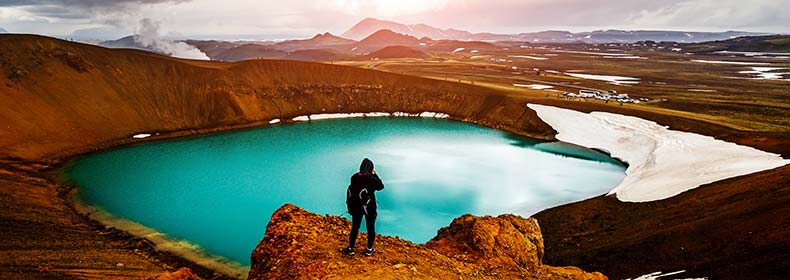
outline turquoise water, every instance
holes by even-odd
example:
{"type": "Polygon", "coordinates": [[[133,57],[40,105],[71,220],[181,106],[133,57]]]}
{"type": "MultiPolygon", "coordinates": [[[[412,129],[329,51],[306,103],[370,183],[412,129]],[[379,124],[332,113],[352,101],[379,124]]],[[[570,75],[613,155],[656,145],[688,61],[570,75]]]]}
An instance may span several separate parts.
{"type": "Polygon", "coordinates": [[[470,124],[446,120],[415,118],[365,118],[322,121],[278,126],[120,148],[82,157],[73,164],[67,175],[78,186],[80,199],[111,213],[200,246],[209,252],[248,265],[250,254],[264,234],[269,219],[274,210],[286,203],[293,203],[315,213],[340,215],[345,212],[344,195],[350,178],[364,157],[372,158],[386,188],[377,194],[379,204],[378,233],[396,236],[419,243],[426,242],[454,218],[466,213],[478,215],[512,213],[528,216],[542,209],[606,193],[623,179],[625,166],[597,152],[557,142],[542,142],[470,124]]]}

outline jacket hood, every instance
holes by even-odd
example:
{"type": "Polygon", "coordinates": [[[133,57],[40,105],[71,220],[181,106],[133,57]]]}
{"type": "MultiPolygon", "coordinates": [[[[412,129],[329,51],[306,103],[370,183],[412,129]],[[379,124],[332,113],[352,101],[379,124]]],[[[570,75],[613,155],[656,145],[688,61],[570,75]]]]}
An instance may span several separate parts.
{"type": "Polygon", "coordinates": [[[363,174],[367,174],[372,172],[374,168],[374,164],[373,163],[370,159],[366,158],[364,158],[360,166],[359,172],[363,174]]]}

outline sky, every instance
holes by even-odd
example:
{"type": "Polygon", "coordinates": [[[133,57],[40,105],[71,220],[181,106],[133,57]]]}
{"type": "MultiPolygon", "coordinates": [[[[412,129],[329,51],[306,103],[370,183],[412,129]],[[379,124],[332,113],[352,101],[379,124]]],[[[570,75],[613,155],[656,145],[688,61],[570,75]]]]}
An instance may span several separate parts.
{"type": "Polygon", "coordinates": [[[734,30],[790,34],[790,0],[552,0],[329,0],[279,0],[275,1],[255,0],[114,0],[0,0],[0,27],[14,33],[31,33],[62,37],[113,39],[139,32],[144,20],[156,23],[162,33],[172,38],[227,39],[274,39],[305,38],[324,32],[340,34],[364,18],[371,17],[409,24],[423,23],[442,28],[453,28],[476,32],[513,33],[547,30],[566,30],[574,32],[610,29],[641,30],[650,29],[696,31],[721,31],[734,30]]]}

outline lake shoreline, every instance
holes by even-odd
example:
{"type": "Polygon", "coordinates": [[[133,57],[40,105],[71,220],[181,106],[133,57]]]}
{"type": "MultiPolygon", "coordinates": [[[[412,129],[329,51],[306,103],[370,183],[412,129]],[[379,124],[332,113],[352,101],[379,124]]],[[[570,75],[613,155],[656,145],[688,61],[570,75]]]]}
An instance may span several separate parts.
{"type": "MultiPolygon", "coordinates": [[[[377,162],[377,169],[384,173],[390,189],[379,200],[385,211],[393,211],[377,224],[380,233],[422,244],[434,237],[437,230],[449,224],[452,218],[469,213],[479,215],[513,213],[526,217],[541,210],[603,194],[624,178],[622,164],[595,151],[574,145],[522,137],[470,123],[423,116],[389,118],[383,117],[322,119],[309,124],[300,122],[245,131],[233,131],[211,136],[202,136],[106,151],[79,159],[72,167],[64,166],[64,177],[77,186],[84,202],[105,209],[110,213],[89,209],[72,199],[78,210],[109,226],[123,229],[135,235],[147,237],[158,244],[199,262],[210,261],[212,267],[227,268],[229,264],[219,255],[249,266],[249,249],[253,247],[273,210],[285,203],[293,203],[319,214],[336,214],[343,200],[334,199],[336,190],[329,186],[347,180],[346,173],[353,171],[358,158],[337,151],[357,151],[377,162]],[[438,209],[430,205],[443,202],[436,197],[424,206],[407,203],[420,197],[420,188],[438,189],[437,197],[446,192],[467,194],[463,199],[473,199],[476,203],[442,207],[442,219],[421,209],[438,209]],[[283,178],[299,178],[300,171],[282,171],[282,166],[267,163],[288,161],[299,163],[307,158],[316,163],[346,162],[344,168],[330,166],[311,172],[322,180],[294,179],[283,182],[283,178]],[[549,176],[571,168],[588,180],[549,176]],[[434,168],[446,177],[439,179],[419,170],[434,168]],[[196,226],[210,224],[226,230],[190,230],[196,226]],[[412,220],[421,226],[410,228],[399,225],[399,220],[412,220]],[[500,195],[487,196],[480,186],[487,184],[500,195]],[[527,185],[516,181],[525,176],[536,179],[527,185]],[[222,166],[215,166],[217,157],[230,159],[222,166]],[[299,199],[304,191],[312,193],[316,198],[299,199]],[[465,178],[474,182],[471,186],[451,178],[465,178]],[[219,221],[216,217],[245,221],[241,223],[219,221]],[[278,191],[277,185],[291,185],[287,191],[278,191]],[[234,242],[222,242],[223,236],[233,236],[234,242]],[[178,240],[167,239],[166,234],[178,235],[178,240]],[[442,167],[450,161],[456,161],[452,168],[442,167]],[[213,211],[201,211],[208,205],[213,205],[213,211]],[[216,254],[217,258],[207,255],[205,250],[216,254]],[[417,180],[410,183],[396,183],[404,180],[417,180]],[[270,199],[271,192],[282,193],[270,199]],[[149,174],[141,178],[131,174],[149,174]],[[119,221],[115,215],[129,219],[119,221]],[[432,160],[423,160],[430,153],[432,160]],[[157,170],[171,170],[163,174],[157,170]]],[[[444,197],[444,202],[452,205],[454,196],[444,197]]]]}
{"type": "MultiPolygon", "coordinates": [[[[297,124],[304,121],[292,120],[294,118],[284,118],[278,123],[271,123],[267,121],[259,121],[246,124],[197,129],[192,129],[162,132],[158,132],[154,135],[143,139],[127,138],[119,139],[89,147],[83,147],[70,151],[65,151],[51,157],[51,164],[38,162],[27,162],[31,164],[46,166],[41,171],[44,179],[56,183],[59,189],[58,198],[66,202],[71,211],[96,224],[92,227],[103,227],[102,231],[108,235],[116,237],[116,241],[132,242],[146,237],[132,234],[122,228],[116,228],[92,217],[83,211],[78,210],[81,206],[76,204],[72,196],[79,186],[68,183],[62,176],[74,161],[83,156],[94,153],[108,150],[165,141],[175,141],[224,133],[257,129],[277,125],[297,124]]],[[[167,267],[189,267],[198,275],[202,277],[216,277],[218,273],[232,279],[246,279],[246,275],[239,277],[234,277],[227,272],[239,271],[235,265],[223,266],[219,269],[215,269],[202,265],[195,259],[191,260],[174,252],[157,250],[157,246],[166,245],[153,242],[144,242],[134,249],[146,252],[149,259],[155,259],[160,266],[167,267]]],[[[483,124],[454,118],[450,116],[447,120],[479,125],[489,128],[539,140],[552,141],[552,137],[542,137],[514,129],[506,129],[496,128],[483,124]]],[[[200,259],[204,260],[215,261],[218,257],[210,255],[200,259]]],[[[401,118],[396,116],[388,116],[384,118],[401,118]]]]}

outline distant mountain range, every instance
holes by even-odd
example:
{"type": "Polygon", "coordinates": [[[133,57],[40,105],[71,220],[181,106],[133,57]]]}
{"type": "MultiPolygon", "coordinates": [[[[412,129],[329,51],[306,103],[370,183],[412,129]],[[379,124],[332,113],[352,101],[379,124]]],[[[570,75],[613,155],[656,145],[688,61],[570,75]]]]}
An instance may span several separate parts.
{"type": "MultiPolygon", "coordinates": [[[[309,39],[299,40],[289,40],[275,43],[271,42],[233,42],[209,40],[188,40],[180,41],[195,47],[213,60],[234,61],[263,58],[272,59],[284,59],[310,61],[330,61],[351,59],[398,58],[415,57],[424,58],[430,56],[424,51],[450,51],[460,47],[473,48],[495,47],[493,44],[482,42],[473,42],[450,40],[433,40],[426,37],[422,39],[384,29],[376,32],[359,41],[339,37],[328,33],[318,34],[309,39]]],[[[156,50],[141,45],[134,35],[115,40],[102,42],[98,45],[113,48],[125,48],[138,49],[156,52],[156,50]]]]}
{"type": "MultiPolygon", "coordinates": [[[[187,40],[179,41],[195,47],[214,60],[235,61],[260,58],[283,59],[315,61],[329,61],[362,58],[427,57],[427,52],[448,52],[461,48],[471,50],[497,47],[490,41],[503,41],[527,43],[626,43],[645,41],[688,43],[692,42],[726,40],[714,47],[708,43],[693,47],[697,49],[712,48],[723,48],[731,42],[754,42],[749,46],[755,46],[757,39],[742,39],[762,37],[737,37],[758,35],[762,33],[754,33],[731,31],[725,32],[639,31],[610,30],[575,33],[564,31],[548,31],[514,34],[473,33],[454,29],[440,29],[424,24],[408,25],[370,18],[366,18],[339,36],[328,33],[317,34],[311,38],[307,39],[272,42],[239,41],[235,42],[210,40],[187,40]],[[397,45],[400,48],[389,48],[397,45]]],[[[156,52],[156,50],[140,45],[135,34],[115,40],[102,42],[98,45],[114,48],[133,48],[156,52]]],[[[767,43],[762,43],[761,47],[767,49],[782,49],[767,43]]]]}
{"type": "Polygon", "coordinates": [[[139,49],[143,50],[154,51],[147,48],[138,43],[136,39],[138,35],[131,35],[115,40],[111,40],[100,42],[98,45],[110,48],[122,48],[139,49]]]}
{"type": "Polygon", "coordinates": [[[462,31],[453,29],[447,29],[443,30],[427,25],[423,24],[407,25],[389,21],[380,20],[372,18],[366,18],[339,36],[356,40],[361,40],[382,29],[387,29],[397,33],[406,34],[418,38],[427,37],[433,39],[450,39],[467,38],[472,34],[466,31],[462,31]]]}
{"type": "Polygon", "coordinates": [[[771,36],[762,36],[742,37],[719,41],[715,41],[699,43],[686,44],[682,46],[684,50],[691,52],[755,52],[790,53],[790,35],[773,35],[771,36]]]}
{"type": "Polygon", "coordinates": [[[641,41],[656,41],[699,42],[729,39],[742,36],[751,36],[772,35],[767,33],[757,33],[736,31],[716,32],[696,32],[645,30],[630,31],[618,30],[604,30],[574,33],[566,31],[547,31],[513,34],[475,33],[454,29],[442,29],[423,24],[408,25],[395,22],[370,18],[366,18],[358,23],[339,36],[351,39],[360,40],[382,29],[387,29],[400,33],[420,38],[427,37],[433,39],[468,40],[479,41],[520,41],[553,43],[574,42],[597,43],[629,43],[641,41]]]}

